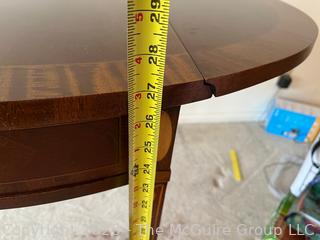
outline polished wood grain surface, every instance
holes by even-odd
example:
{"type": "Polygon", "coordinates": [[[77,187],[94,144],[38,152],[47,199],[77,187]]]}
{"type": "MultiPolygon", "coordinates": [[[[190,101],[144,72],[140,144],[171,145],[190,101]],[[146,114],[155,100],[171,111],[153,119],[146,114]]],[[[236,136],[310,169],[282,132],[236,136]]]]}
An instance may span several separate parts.
{"type": "Polygon", "coordinates": [[[171,20],[173,27],[196,64],[206,81],[212,85],[216,96],[220,96],[229,93],[257,84],[288,71],[302,62],[309,55],[317,36],[318,30],[316,24],[302,12],[278,0],[200,0],[194,1],[190,0],[172,1],[172,9],[171,20]]]}
{"type": "MultiPolygon", "coordinates": [[[[0,2],[0,130],[33,128],[106,119],[127,114],[126,51],[126,1],[76,0],[67,1],[59,0],[17,0],[13,1],[5,0],[0,2]]],[[[251,86],[292,69],[306,58],[311,50],[317,34],[317,28],[309,17],[297,10],[277,0],[201,0],[197,1],[185,0],[174,0],[172,9],[171,28],[169,35],[168,56],[166,68],[163,106],[167,108],[210,98],[212,94],[221,95],[251,86]]]]}
{"type": "MultiPolygon", "coordinates": [[[[0,1],[0,130],[32,128],[80,122],[110,118],[127,114],[126,38],[127,8],[126,1],[79,0],[75,1],[51,0],[45,1],[37,0],[19,1],[0,1]]],[[[165,79],[165,93],[164,108],[209,98],[211,94],[210,90],[203,84],[204,80],[174,32],[170,29],[169,36],[168,55],[165,79]]]]}

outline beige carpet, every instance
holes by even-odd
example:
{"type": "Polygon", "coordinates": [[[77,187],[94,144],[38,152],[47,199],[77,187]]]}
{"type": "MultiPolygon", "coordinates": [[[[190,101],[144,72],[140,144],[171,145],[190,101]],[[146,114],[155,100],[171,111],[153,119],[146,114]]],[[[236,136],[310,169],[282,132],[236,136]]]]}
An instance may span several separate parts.
{"type": "MultiPolygon", "coordinates": [[[[287,155],[297,155],[303,157],[306,152],[306,146],[294,143],[287,140],[266,134],[258,124],[240,124],[215,124],[181,125],[178,130],[172,166],[172,179],[169,185],[164,210],[162,222],[164,233],[160,235],[159,240],[178,239],[190,240],[197,239],[227,239],[259,239],[259,233],[270,217],[279,202],[269,192],[263,171],[264,167],[287,155]],[[232,179],[231,166],[228,153],[232,147],[238,151],[244,178],[243,183],[237,183],[232,179]]],[[[0,240],[78,240],[127,239],[127,217],[128,213],[127,186],[115,190],[63,202],[28,208],[0,211],[0,240]]]]}

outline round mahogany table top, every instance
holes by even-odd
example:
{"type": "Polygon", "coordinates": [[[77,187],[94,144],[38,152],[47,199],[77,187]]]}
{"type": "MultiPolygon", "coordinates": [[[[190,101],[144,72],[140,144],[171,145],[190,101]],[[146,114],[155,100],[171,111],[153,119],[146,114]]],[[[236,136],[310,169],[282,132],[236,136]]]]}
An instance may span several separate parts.
{"type": "MultiPolygon", "coordinates": [[[[5,0],[0,3],[0,130],[22,129],[81,122],[110,118],[127,114],[126,51],[126,0],[69,0],[17,0],[13,1],[5,0]]],[[[213,95],[219,96],[251,86],[287,72],[305,60],[311,51],[318,32],[316,24],[304,13],[278,0],[173,0],[172,7],[165,81],[163,107],[168,108],[209,98],[213,95]]]]}

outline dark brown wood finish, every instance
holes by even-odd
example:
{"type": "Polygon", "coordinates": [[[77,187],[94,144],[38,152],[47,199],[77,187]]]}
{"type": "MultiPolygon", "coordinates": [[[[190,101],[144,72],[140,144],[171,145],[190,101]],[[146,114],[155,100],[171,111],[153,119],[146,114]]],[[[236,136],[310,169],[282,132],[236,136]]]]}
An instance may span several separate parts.
{"type": "MultiPolygon", "coordinates": [[[[0,156],[1,161],[0,168],[0,209],[34,205],[68,199],[107,190],[128,184],[128,124],[127,117],[120,117],[111,119],[85,123],[35,129],[0,131],[0,156]]],[[[166,110],[163,114],[162,119],[168,119],[161,122],[160,144],[166,147],[159,150],[159,159],[157,169],[157,183],[167,183],[170,178],[170,165],[179,113],[179,107],[166,110]]]]}
{"type": "MultiPolygon", "coordinates": [[[[126,115],[127,111],[126,58],[126,1],[74,0],[70,1],[56,0],[0,1],[0,130],[33,128],[106,119],[126,115]]],[[[306,58],[312,47],[317,34],[317,28],[309,17],[297,10],[277,0],[224,0],[203,0],[195,1],[177,0],[172,2],[172,25],[175,32],[170,30],[163,106],[167,108],[205,99],[212,96],[212,91],[217,95],[229,93],[253,85],[290,70],[306,58]],[[204,80],[210,85],[205,85],[204,80]]]]}
{"type": "Polygon", "coordinates": [[[242,0],[238,1],[230,0],[178,0],[172,2],[171,22],[177,34],[197,66],[207,83],[211,84],[215,95],[219,96],[243,89],[280,75],[288,71],[304,61],[309,54],[317,37],[318,30],[316,24],[302,12],[278,0],[242,0]]]}
{"type": "MultiPolygon", "coordinates": [[[[0,130],[32,128],[113,118],[127,114],[126,35],[126,1],[75,0],[71,1],[57,0],[31,0],[27,2],[20,0],[14,2],[6,1],[0,1],[0,130]]],[[[203,79],[174,32],[170,30],[164,96],[164,108],[209,98],[211,94],[210,90],[203,84],[203,79]]]]}
{"type": "MultiPolygon", "coordinates": [[[[18,0],[12,1],[0,1],[0,192],[0,209],[34,205],[63,200],[98,192],[121,186],[128,183],[127,87],[126,79],[126,0],[69,0],[18,0]]],[[[218,96],[251,86],[288,71],[303,61],[309,55],[317,35],[317,28],[311,19],[299,11],[277,0],[173,0],[171,28],[169,33],[168,56],[165,77],[163,108],[166,112],[162,119],[156,193],[153,221],[155,227],[159,225],[166,186],[170,178],[170,166],[180,105],[210,98],[213,92],[218,96]]]]}
{"type": "Polygon", "coordinates": [[[150,234],[151,236],[151,240],[155,240],[158,238],[157,231],[157,230],[160,226],[161,219],[164,202],[166,193],[167,184],[165,183],[161,184],[157,184],[155,187],[155,197],[153,210],[152,215],[152,229],[150,234]]]}

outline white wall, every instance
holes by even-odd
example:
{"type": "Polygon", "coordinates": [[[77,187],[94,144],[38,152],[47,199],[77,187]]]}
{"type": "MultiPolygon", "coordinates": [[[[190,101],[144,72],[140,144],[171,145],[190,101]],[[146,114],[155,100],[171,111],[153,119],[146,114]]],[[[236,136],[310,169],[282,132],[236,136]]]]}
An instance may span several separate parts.
{"type": "MultiPolygon", "coordinates": [[[[262,84],[223,97],[215,98],[201,102],[187,105],[182,107],[180,121],[185,123],[208,122],[243,121],[253,121],[260,120],[267,107],[277,90],[276,83],[276,78],[262,84]]],[[[320,36],[312,54],[306,61],[291,72],[293,79],[293,83],[289,89],[280,91],[280,95],[288,98],[320,106],[320,71],[320,44],[320,36]]],[[[320,27],[320,0],[284,0],[303,11],[313,18],[320,27]]]]}
{"type": "Polygon", "coordinates": [[[242,121],[257,121],[261,118],[267,106],[277,90],[276,83],[276,79],[272,80],[244,90],[221,97],[211,99],[183,106],[181,112],[180,122],[184,123],[209,122],[242,121]]]}

